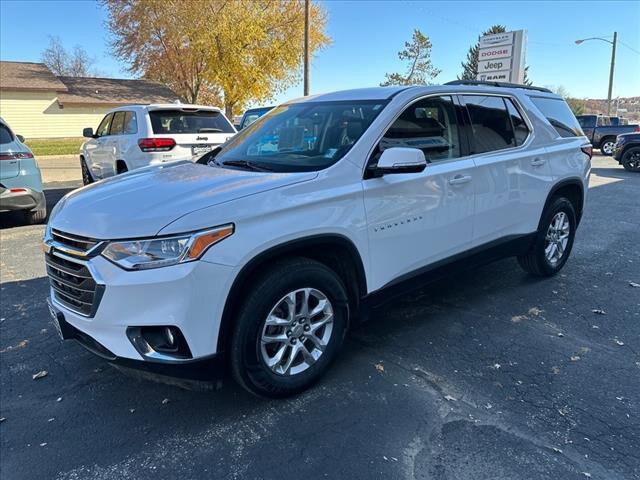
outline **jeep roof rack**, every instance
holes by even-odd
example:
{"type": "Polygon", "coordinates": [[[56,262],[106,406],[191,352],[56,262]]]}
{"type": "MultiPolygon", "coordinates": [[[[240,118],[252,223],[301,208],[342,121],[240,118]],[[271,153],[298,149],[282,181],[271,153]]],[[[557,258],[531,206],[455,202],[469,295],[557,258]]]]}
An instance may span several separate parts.
{"type": "Polygon", "coordinates": [[[546,88],[505,82],[485,81],[475,80],[456,80],[447,82],[443,85],[453,85],[490,86],[497,87],[514,88],[518,88],[539,91],[547,93],[553,93],[552,91],[546,88]]]}

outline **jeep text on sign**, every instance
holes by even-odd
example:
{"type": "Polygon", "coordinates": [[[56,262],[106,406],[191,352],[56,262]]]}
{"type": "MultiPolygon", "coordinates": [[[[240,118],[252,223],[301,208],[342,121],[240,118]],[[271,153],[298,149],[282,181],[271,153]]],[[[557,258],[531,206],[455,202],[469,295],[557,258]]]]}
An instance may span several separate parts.
{"type": "Polygon", "coordinates": [[[504,58],[500,59],[490,60],[478,61],[478,72],[480,73],[497,71],[506,70],[510,70],[511,66],[511,58],[504,58]]]}
{"type": "Polygon", "coordinates": [[[512,45],[506,45],[500,46],[487,48],[479,50],[479,59],[480,61],[492,59],[503,58],[508,58],[512,57],[512,45]]]}

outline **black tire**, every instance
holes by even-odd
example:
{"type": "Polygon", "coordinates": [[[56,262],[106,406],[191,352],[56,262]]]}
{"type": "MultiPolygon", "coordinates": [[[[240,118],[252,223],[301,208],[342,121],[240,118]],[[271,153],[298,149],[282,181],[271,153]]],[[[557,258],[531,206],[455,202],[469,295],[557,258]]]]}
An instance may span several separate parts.
{"type": "Polygon", "coordinates": [[[606,156],[612,156],[614,152],[614,146],[616,142],[616,138],[606,138],[601,141],[600,148],[602,154],[606,156]]]}
{"type": "Polygon", "coordinates": [[[627,150],[624,154],[621,162],[625,170],[635,172],[640,172],[640,147],[632,147],[627,150]]]}
{"type": "Polygon", "coordinates": [[[47,216],[47,212],[46,208],[40,210],[26,211],[24,212],[25,220],[27,224],[32,225],[39,224],[44,222],[47,216]]]}
{"type": "MultiPolygon", "coordinates": [[[[296,394],[310,387],[326,372],[340,349],[347,329],[349,312],[346,290],[341,280],[336,273],[323,264],[306,258],[295,258],[277,263],[244,289],[248,294],[235,319],[229,352],[232,373],[236,381],[248,391],[258,396],[280,398],[296,394]],[[333,308],[333,316],[332,329],[323,351],[315,362],[299,373],[286,375],[271,370],[263,357],[261,340],[267,317],[270,313],[288,293],[305,288],[311,288],[323,293],[333,308]]],[[[285,350],[290,354],[281,356],[288,359],[292,350],[285,350]]],[[[301,346],[311,340],[301,340],[301,346]]]]}
{"type": "Polygon", "coordinates": [[[116,165],[116,174],[120,174],[125,173],[128,171],[128,168],[124,161],[118,161],[116,165]]]}
{"type": "Polygon", "coordinates": [[[546,277],[554,275],[560,271],[563,267],[570,255],[575,236],[577,223],[575,209],[572,203],[566,197],[554,197],[543,213],[535,240],[533,245],[529,252],[524,255],[518,256],[518,261],[521,267],[527,272],[536,276],[546,277]],[[545,252],[547,245],[547,235],[552,221],[560,212],[564,212],[567,217],[570,229],[566,245],[560,258],[554,263],[550,262],[545,252]]]}
{"type": "Polygon", "coordinates": [[[94,182],[94,181],[88,168],[84,159],[84,158],[81,157],[80,161],[81,165],[82,179],[83,185],[88,185],[94,182]]]}

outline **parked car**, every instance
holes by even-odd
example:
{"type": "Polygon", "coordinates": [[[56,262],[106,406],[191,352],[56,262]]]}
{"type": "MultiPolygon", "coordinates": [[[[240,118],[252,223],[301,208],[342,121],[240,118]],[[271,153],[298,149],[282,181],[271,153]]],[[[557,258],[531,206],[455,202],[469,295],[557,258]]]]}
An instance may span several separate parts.
{"type": "Polygon", "coordinates": [[[86,185],[94,181],[146,166],[182,160],[193,160],[223,143],[235,134],[236,130],[219,109],[205,106],[181,104],[158,104],[156,105],[135,105],[116,108],[106,114],[95,132],[90,128],[84,128],[83,136],[88,138],[81,147],[80,155],[83,183],[86,185]]]}
{"type": "Polygon", "coordinates": [[[602,154],[609,156],[613,155],[617,135],[632,132],[640,132],[640,125],[613,125],[610,117],[595,115],[581,115],[576,117],[584,133],[588,137],[594,148],[600,149],[602,154]]]}
{"type": "Polygon", "coordinates": [[[43,190],[42,179],[40,170],[32,152],[24,143],[24,138],[14,134],[6,122],[0,116],[0,212],[13,211],[19,211],[23,212],[27,223],[34,224],[43,222],[47,216],[46,200],[43,190]]]}
{"type": "Polygon", "coordinates": [[[559,273],[569,257],[586,200],[592,148],[565,101],[549,89],[457,84],[438,86],[386,87],[345,91],[299,99],[277,108],[258,124],[243,131],[208,156],[208,165],[184,162],[143,170],[68,193],[55,207],[45,233],[46,262],[51,286],[50,309],[63,338],[76,340],[109,361],[169,375],[212,379],[227,367],[240,384],[257,395],[279,397],[302,391],[319,379],[337,355],[349,326],[366,319],[370,307],[450,271],[516,255],[524,271],[543,277],[559,273]]]}
{"type": "Polygon", "coordinates": [[[241,130],[247,127],[274,108],[272,105],[268,107],[262,107],[249,109],[245,111],[240,122],[238,130],[241,130]]]}
{"type": "Polygon", "coordinates": [[[628,171],[640,172],[640,133],[629,133],[620,135],[617,138],[614,151],[614,158],[628,171]]]}

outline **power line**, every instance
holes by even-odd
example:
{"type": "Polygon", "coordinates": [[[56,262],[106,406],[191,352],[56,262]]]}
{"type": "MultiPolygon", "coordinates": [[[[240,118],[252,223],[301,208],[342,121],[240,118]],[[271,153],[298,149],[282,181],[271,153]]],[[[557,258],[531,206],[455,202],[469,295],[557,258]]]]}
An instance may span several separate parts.
{"type": "Polygon", "coordinates": [[[619,39],[618,38],[618,43],[619,43],[626,47],[635,53],[640,55],[640,51],[639,51],[635,49],[629,45],[625,43],[619,39]]]}

